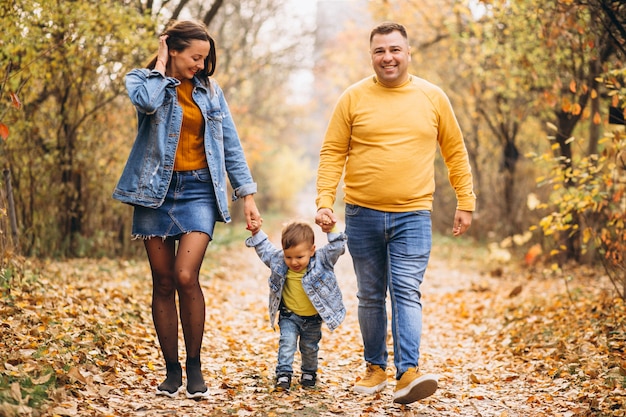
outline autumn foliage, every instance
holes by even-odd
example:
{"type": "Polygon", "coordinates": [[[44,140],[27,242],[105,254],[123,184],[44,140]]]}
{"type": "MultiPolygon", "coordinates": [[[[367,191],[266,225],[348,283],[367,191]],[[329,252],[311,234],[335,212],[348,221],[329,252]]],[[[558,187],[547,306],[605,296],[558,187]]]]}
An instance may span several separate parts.
{"type": "MultiPolygon", "coordinates": [[[[624,415],[626,394],[626,304],[613,296],[606,280],[598,281],[593,270],[575,270],[575,278],[560,280],[539,264],[531,275],[513,263],[498,263],[500,274],[479,247],[438,239],[423,287],[424,319],[421,368],[440,375],[440,388],[432,398],[406,408],[392,404],[392,387],[375,396],[362,396],[352,392],[352,385],[364,369],[356,306],[356,284],[348,254],[341,258],[336,269],[348,312],[345,322],[331,334],[325,328],[320,351],[319,387],[311,391],[295,385],[289,393],[274,392],[273,381],[279,335],[270,328],[267,311],[267,269],[243,244],[244,235],[229,245],[211,246],[200,274],[206,300],[207,324],[202,353],[205,377],[212,395],[207,401],[157,398],[153,392],[165,373],[150,315],[150,272],[147,261],[116,260],[51,262],[29,261],[20,276],[0,282],[0,309],[3,319],[0,330],[0,415],[10,417],[35,416],[126,416],[172,414],[183,416],[322,416],[431,415],[455,417],[460,415],[609,417],[624,415]]],[[[392,365],[388,370],[389,385],[395,385],[392,365]]]]}
{"type": "MultiPolygon", "coordinates": [[[[64,2],[15,0],[0,6],[0,168],[11,173],[19,232],[17,242],[11,238],[6,177],[0,181],[0,416],[129,416],[163,414],[194,415],[316,416],[321,415],[458,415],[603,417],[624,415],[626,378],[625,338],[626,256],[626,138],[624,129],[609,123],[609,108],[624,112],[626,46],[626,5],[623,1],[521,0],[392,2],[383,0],[350,2],[350,13],[331,13],[332,2],[324,2],[317,34],[284,11],[284,0],[231,0],[194,3],[183,2],[103,1],[64,2]],[[424,367],[441,374],[442,387],[435,397],[408,411],[392,406],[389,392],[373,398],[355,397],[350,388],[363,365],[354,310],[340,330],[323,338],[322,389],[276,396],[271,388],[276,336],[266,325],[264,268],[256,269],[242,246],[221,246],[220,235],[213,243],[202,274],[210,319],[204,355],[214,397],[208,403],[155,401],[152,392],[161,375],[161,363],[149,314],[150,282],[141,247],[128,238],[132,208],[114,203],[110,197],[135,133],[135,113],[124,94],[123,75],[129,68],[143,64],[154,51],[155,36],[169,18],[179,14],[206,17],[219,47],[216,77],[226,93],[259,189],[258,203],[267,218],[314,211],[313,198],[303,197],[315,175],[315,161],[330,110],[344,87],[371,73],[367,38],[371,22],[394,19],[408,26],[412,51],[411,72],[441,86],[450,98],[467,141],[479,204],[468,236],[472,248],[438,244],[425,287],[424,367]],[[291,77],[304,69],[315,74],[312,98],[292,96],[291,77]]],[[[434,231],[448,232],[456,202],[442,161],[438,160],[433,219],[434,231]]],[[[342,286],[354,309],[354,281],[346,271],[342,286]]],[[[241,210],[234,204],[235,228],[241,210]]]]}

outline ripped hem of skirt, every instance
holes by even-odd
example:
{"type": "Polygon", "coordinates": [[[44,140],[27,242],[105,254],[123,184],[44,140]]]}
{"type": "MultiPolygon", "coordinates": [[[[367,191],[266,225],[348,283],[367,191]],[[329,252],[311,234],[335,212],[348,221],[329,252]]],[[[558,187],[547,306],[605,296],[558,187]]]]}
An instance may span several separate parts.
{"type": "Polygon", "coordinates": [[[189,231],[175,235],[165,235],[161,236],[157,235],[145,235],[135,234],[131,236],[132,241],[133,240],[143,240],[143,241],[158,237],[160,237],[163,241],[167,239],[168,238],[170,238],[178,240],[182,235],[192,233],[192,231],[189,231]]]}

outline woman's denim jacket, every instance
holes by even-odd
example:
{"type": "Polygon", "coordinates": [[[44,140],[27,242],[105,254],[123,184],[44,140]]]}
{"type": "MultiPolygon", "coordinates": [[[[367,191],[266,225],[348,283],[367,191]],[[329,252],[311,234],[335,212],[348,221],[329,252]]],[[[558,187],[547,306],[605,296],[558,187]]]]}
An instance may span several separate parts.
{"type": "MultiPolygon", "coordinates": [[[[138,132],[127,162],[112,197],[127,204],[156,208],[162,205],[171,181],[176,153],[183,117],[182,109],[178,102],[176,86],[181,83],[176,78],[163,76],[159,71],[144,69],[134,69],[126,75],[126,87],[131,101],[136,108],[138,120],[138,132]]],[[[205,152],[217,202],[217,208],[222,220],[227,223],[231,220],[228,208],[227,176],[233,189],[232,200],[257,192],[257,185],[253,181],[229,108],[219,85],[211,79],[211,88],[206,87],[194,76],[193,99],[201,110],[205,120],[204,139],[205,152]]]]}
{"type": "MultiPolygon", "coordinates": [[[[344,253],[347,237],[345,233],[328,233],[328,244],[317,250],[311,258],[305,274],[302,279],[302,285],[309,299],[330,330],[334,330],[345,318],[346,312],[341,293],[334,271],[334,267],[340,256],[344,253]]],[[[267,235],[261,230],[256,234],[246,239],[245,244],[249,247],[254,247],[258,256],[271,269],[271,274],[268,280],[270,290],[269,299],[270,324],[274,327],[277,314],[281,303],[283,286],[286,280],[288,268],[284,260],[283,250],[276,248],[269,240],[267,235]]]]}

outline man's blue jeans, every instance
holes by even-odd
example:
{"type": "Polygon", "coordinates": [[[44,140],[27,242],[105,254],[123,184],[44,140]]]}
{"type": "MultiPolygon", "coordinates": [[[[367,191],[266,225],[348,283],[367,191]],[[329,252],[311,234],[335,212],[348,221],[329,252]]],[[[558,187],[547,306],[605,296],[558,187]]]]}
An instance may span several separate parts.
{"type": "Polygon", "coordinates": [[[318,315],[306,318],[293,313],[280,311],[279,322],[280,335],[277,367],[276,374],[293,374],[293,366],[294,356],[298,346],[298,339],[301,356],[301,371],[304,373],[316,373],[318,369],[318,357],[319,345],[322,335],[321,329],[322,323],[322,318],[318,315]]]}
{"type": "Polygon", "coordinates": [[[352,258],[357,279],[358,317],[364,345],[364,358],[366,362],[386,368],[388,356],[386,343],[387,335],[387,323],[386,294],[389,289],[391,306],[394,361],[397,379],[410,367],[418,367],[422,324],[422,310],[420,286],[428,263],[432,244],[431,212],[426,210],[409,212],[383,212],[349,204],[346,204],[346,231],[348,238],[348,248],[352,258]]]}

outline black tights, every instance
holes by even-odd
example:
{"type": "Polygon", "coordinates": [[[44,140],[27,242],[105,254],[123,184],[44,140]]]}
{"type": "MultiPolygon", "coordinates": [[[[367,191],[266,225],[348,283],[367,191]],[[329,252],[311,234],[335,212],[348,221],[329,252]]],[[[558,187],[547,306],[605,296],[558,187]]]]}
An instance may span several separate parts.
{"type": "MultiPolygon", "coordinates": [[[[205,302],[203,293],[199,283],[199,272],[210,238],[207,234],[199,232],[184,234],[180,239],[177,250],[175,240],[170,238],[164,239],[156,237],[145,240],[145,246],[152,272],[153,283],[152,306],[152,314],[157,335],[166,364],[173,364],[178,363],[178,320],[179,316],[176,306],[176,293],[179,298],[180,317],[186,349],[187,361],[198,367],[205,323],[205,302]]],[[[188,381],[188,388],[189,392],[203,391],[204,381],[188,381]],[[189,385],[196,385],[197,390],[191,390],[189,385]]],[[[194,376],[199,374],[201,380],[201,373],[195,371],[194,376]]],[[[187,371],[189,377],[189,365],[187,371]]]]}

